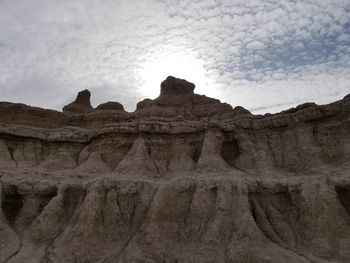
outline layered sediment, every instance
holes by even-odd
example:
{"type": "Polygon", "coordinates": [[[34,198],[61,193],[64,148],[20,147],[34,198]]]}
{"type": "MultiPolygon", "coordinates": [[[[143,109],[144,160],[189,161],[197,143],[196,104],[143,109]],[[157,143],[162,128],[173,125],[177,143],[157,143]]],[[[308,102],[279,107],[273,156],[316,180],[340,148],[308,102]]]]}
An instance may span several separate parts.
{"type": "Polygon", "coordinates": [[[186,262],[239,262],[243,263],[266,262],[276,263],[285,262],[350,262],[350,97],[327,105],[307,103],[277,114],[254,115],[242,107],[233,107],[218,100],[194,93],[195,84],[169,76],[161,85],[161,95],[153,100],[147,99],[138,103],[135,112],[126,112],[119,102],[108,102],[93,108],[90,102],[90,92],[86,90],[79,93],[76,100],[63,108],[61,112],[6,102],[0,102],[0,262],[186,262]]]}

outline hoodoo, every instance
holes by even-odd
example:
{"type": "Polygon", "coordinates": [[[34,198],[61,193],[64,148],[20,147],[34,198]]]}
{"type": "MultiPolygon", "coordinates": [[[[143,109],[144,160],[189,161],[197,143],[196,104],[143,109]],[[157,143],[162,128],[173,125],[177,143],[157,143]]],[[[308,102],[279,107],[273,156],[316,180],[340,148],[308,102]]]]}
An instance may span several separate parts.
{"type": "Polygon", "coordinates": [[[216,99],[195,93],[195,85],[185,80],[169,77],[161,83],[159,98],[138,102],[136,112],[126,112],[119,102],[106,102],[94,109],[90,102],[90,91],[80,91],[75,101],[65,106],[61,112],[0,101],[0,263],[41,262],[49,263],[100,262],[169,262],[302,263],[319,262],[323,263],[350,262],[350,96],[327,105],[305,104],[276,114],[256,115],[237,105],[233,107],[216,99]]]}

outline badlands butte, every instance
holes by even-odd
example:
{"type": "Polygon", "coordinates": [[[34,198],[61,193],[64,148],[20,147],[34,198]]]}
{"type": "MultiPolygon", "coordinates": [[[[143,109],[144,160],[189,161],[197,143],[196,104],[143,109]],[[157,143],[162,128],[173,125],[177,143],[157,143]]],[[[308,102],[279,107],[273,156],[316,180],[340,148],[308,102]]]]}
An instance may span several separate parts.
{"type": "Polygon", "coordinates": [[[90,103],[90,91],[80,91],[75,101],[63,108],[63,112],[43,109],[15,103],[0,102],[0,262],[7,263],[93,263],[135,262],[192,263],[212,262],[255,263],[311,263],[350,262],[350,96],[328,105],[319,106],[313,103],[307,103],[276,114],[254,115],[242,107],[233,107],[218,100],[195,94],[195,84],[169,76],[161,85],[160,96],[154,100],[146,99],[138,103],[135,112],[127,113],[119,102],[108,102],[93,108],[90,103]]]}

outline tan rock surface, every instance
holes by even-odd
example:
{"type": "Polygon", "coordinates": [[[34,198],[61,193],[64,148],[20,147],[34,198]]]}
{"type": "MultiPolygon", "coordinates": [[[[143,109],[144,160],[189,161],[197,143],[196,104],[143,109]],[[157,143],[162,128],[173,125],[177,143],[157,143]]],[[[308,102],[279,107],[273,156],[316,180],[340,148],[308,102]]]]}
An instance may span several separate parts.
{"type": "Polygon", "coordinates": [[[277,114],[253,115],[242,107],[232,107],[217,100],[194,93],[195,85],[184,80],[169,77],[162,83],[160,96],[153,100],[147,99],[139,103],[136,112],[125,112],[120,103],[106,103],[94,110],[91,106],[89,92],[60,112],[5,102],[0,102],[0,262],[8,263],[37,262],[53,263],[64,262],[200,262],[269,263],[350,262],[350,101],[347,96],[342,100],[326,105],[319,106],[313,103],[307,103],[277,114]]]}

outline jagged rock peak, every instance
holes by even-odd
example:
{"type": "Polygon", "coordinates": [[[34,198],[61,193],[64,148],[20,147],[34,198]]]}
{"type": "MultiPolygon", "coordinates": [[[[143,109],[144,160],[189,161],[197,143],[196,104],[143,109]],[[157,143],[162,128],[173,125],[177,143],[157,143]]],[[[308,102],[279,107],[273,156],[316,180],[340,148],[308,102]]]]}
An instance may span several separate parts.
{"type": "Polygon", "coordinates": [[[80,91],[77,96],[75,101],[63,107],[63,111],[66,112],[70,112],[81,113],[88,112],[93,110],[93,108],[91,105],[90,100],[91,94],[89,90],[85,89],[85,90],[80,91]]]}
{"type": "Polygon", "coordinates": [[[194,84],[183,79],[172,77],[174,76],[168,76],[161,84],[161,92],[160,96],[174,96],[193,95],[194,93],[195,84],[194,84]]]}
{"type": "Polygon", "coordinates": [[[146,99],[138,103],[136,111],[140,114],[137,116],[168,117],[176,117],[181,116],[186,119],[193,119],[197,118],[223,114],[232,111],[232,107],[225,103],[221,103],[219,100],[194,93],[195,85],[192,83],[185,80],[169,76],[161,84],[161,89],[160,96],[154,100],[146,99]],[[140,111],[144,111],[141,114],[140,111]]]}

